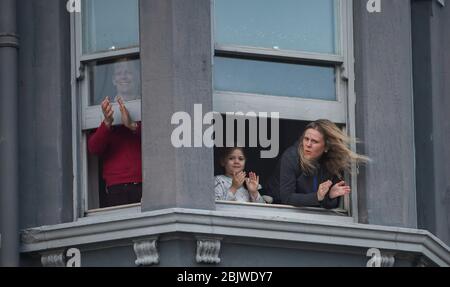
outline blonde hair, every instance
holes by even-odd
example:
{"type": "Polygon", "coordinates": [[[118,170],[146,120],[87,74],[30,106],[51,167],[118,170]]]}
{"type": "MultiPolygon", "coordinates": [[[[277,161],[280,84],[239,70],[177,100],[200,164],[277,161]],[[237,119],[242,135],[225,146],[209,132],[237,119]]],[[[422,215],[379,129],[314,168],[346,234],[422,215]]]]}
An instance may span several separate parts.
{"type": "Polygon", "coordinates": [[[306,130],[313,129],[321,133],[324,139],[326,152],[322,155],[321,160],[329,172],[333,175],[342,178],[343,172],[351,172],[352,163],[365,163],[371,160],[367,157],[354,152],[348,147],[351,143],[356,141],[343,133],[332,121],[321,119],[307,125],[300,139],[300,142],[298,148],[300,167],[306,174],[311,175],[315,173],[317,169],[317,166],[314,161],[309,160],[305,158],[303,150],[303,140],[306,130]]]}

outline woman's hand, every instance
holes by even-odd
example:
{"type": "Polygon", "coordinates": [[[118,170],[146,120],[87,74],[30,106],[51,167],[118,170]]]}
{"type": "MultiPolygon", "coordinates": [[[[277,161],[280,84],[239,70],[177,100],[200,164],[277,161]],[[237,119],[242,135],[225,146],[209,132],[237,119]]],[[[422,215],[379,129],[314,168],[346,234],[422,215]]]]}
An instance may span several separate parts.
{"type": "Polygon", "coordinates": [[[102,111],[105,119],[104,120],[104,124],[109,128],[111,127],[114,120],[114,112],[111,104],[107,96],[102,102],[101,105],[102,111]]]}
{"type": "Polygon", "coordinates": [[[331,200],[348,194],[351,192],[351,189],[349,185],[348,187],[344,181],[342,181],[338,183],[331,188],[329,196],[331,200]]]}
{"type": "Polygon", "coordinates": [[[232,193],[236,193],[238,189],[242,186],[246,179],[246,173],[243,171],[242,171],[235,174],[234,174],[232,182],[232,186],[231,186],[230,190],[232,193]]]}
{"type": "Polygon", "coordinates": [[[118,97],[117,100],[117,101],[119,104],[120,111],[121,113],[121,117],[123,125],[132,131],[135,132],[138,126],[137,123],[132,120],[130,115],[123,101],[122,97],[118,97]]]}
{"type": "Polygon", "coordinates": [[[249,174],[249,178],[246,179],[246,182],[247,188],[249,192],[253,199],[256,199],[258,196],[259,178],[254,172],[250,172],[249,174]]]}
{"type": "Polygon", "coordinates": [[[318,189],[317,194],[318,201],[323,201],[326,195],[329,191],[331,186],[332,186],[332,181],[329,180],[325,182],[321,184],[320,184],[318,189]]]}

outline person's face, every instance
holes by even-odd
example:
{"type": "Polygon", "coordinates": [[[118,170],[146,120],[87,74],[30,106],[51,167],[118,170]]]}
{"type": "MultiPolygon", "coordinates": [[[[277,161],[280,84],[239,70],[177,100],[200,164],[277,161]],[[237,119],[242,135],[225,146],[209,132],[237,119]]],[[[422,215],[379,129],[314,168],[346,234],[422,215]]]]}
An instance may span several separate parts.
{"type": "Polygon", "coordinates": [[[314,129],[308,129],[305,133],[303,139],[303,152],[306,159],[311,160],[316,160],[320,158],[323,154],[325,151],[325,143],[323,135],[318,131],[314,129]]]}
{"type": "Polygon", "coordinates": [[[245,157],[243,153],[240,149],[234,149],[224,160],[223,164],[225,171],[226,175],[227,175],[231,177],[235,174],[244,170],[245,164],[245,157]]]}
{"type": "Polygon", "coordinates": [[[135,90],[136,78],[133,69],[132,63],[129,61],[125,61],[123,62],[119,62],[114,64],[113,79],[113,85],[116,87],[117,93],[121,95],[125,101],[129,100],[133,100],[135,96],[135,90]]]}

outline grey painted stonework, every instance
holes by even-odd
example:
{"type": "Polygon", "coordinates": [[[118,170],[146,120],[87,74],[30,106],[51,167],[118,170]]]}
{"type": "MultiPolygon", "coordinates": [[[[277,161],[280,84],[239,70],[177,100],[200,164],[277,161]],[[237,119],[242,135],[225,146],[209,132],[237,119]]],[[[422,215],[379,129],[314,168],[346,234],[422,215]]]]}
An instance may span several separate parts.
{"type": "Polygon", "coordinates": [[[372,163],[361,169],[358,179],[358,206],[360,221],[365,223],[416,228],[417,221],[415,167],[412,66],[411,31],[411,6],[409,0],[383,1],[382,13],[367,13],[366,1],[354,1],[355,76],[356,102],[356,126],[357,136],[364,143],[359,146],[359,151],[373,159],[372,163]]]}
{"type": "Polygon", "coordinates": [[[176,126],[171,124],[171,118],[174,113],[181,111],[189,113],[193,119],[194,104],[202,104],[204,113],[212,111],[212,87],[211,14],[210,0],[154,0],[152,1],[140,1],[141,27],[145,27],[141,32],[142,104],[142,117],[144,122],[142,126],[143,188],[142,208],[144,211],[164,208],[179,207],[207,209],[214,209],[213,182],[209,179],[213,178],[213,150],[209,148],[174,148],[171,142],[171,135],[176,126]]]}
{"type": "Polygon", "coordinates": [[[157,237],[151,237],[151,238],[136,240],[134,242],[134,246],[133,248],[137,258],[135,262],[136,266],[146,266],[155,265],[159,264],[159,255],[157,245],[157,237]]]}
{"type": "Polygon", "coordinates": [[[412,13],[413,17],[414,77],[415,102],[416,144],[417,182],[418,222],[420,228],[427,229],[450,245],[450,179],[448,175],[450,171],[450,152],[447,145],[450,140],[450,127],[449,118],[450,100],[448,96],[450,92],[450,56],[448,52],[450,47],[450,10],[448,6],[444,7],[435,1],[413,1],[412,13]]]}
{"type": "Polygon", "coordinates": [[[22,46],[19,52],[19,95],[19,104],[21,108],[19,126],[19,166],[20,180],[19,185],[20,195],[20,221],[23,228],[67,222],[72,220],[73,179],[72,174],[71,124],[70,55],[70,15],[66,10],[65,1],[53,0],[37,1],[17,0],[18,10],[18,25],[22,46]]]}
{"type": "Polygon", "coordinates": [[[19,70],[18,65],[18,55],[20,44],[17,26],[17,3],[13,0],[0,1],[0,231],[3,235],[2,241],[4,246],[0,249],[0,266],[9,267],[16,267],[19,263],[19,181],[18,146],[19,140],[18,129],[19,127],[18,122],[19,118],[17,113],[19,105],[18,100],[18,74],[19,70]]]}

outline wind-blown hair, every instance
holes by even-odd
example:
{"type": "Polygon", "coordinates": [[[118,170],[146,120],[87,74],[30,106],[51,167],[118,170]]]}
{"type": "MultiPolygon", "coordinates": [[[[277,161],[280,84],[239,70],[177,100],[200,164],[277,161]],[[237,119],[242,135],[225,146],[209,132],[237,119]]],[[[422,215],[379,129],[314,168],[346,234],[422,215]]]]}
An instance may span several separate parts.
{"type": "Polygon", "coordinates": [[[321,119],[307,125],[300,139],[298,150],[300,167],[305,173],[311,175],[316,172],[317,166],[315,162],[305,158],[303,148],[303,140],[306,130],[313,129],[322,134],[325,142],[325,151],[321,157],[320,162],[325,165],[326,168],[331,174],[341,178],[344,172],[351,172],[352,164],[365,163],[371,160],[367,157],[353,152],[349,147],[351,143],[356,141],[343,133],[334,123],[328,120],[321,119]]]}

